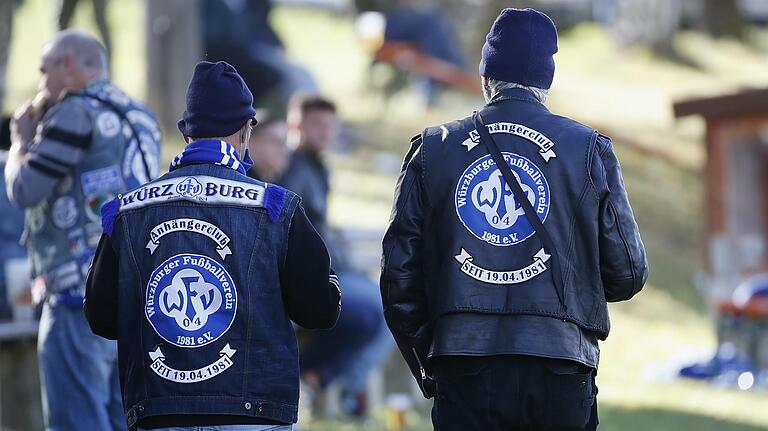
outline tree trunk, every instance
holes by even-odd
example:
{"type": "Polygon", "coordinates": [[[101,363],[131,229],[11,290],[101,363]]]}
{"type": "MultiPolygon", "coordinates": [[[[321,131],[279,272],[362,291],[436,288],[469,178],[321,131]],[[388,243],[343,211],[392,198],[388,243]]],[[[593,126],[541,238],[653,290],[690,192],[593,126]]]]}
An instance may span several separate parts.
{"type": "Polygon", "coordinates": [[[148,0],[146,9],[147,53],[147,90],[146,99],[149,107],[156,115],[159,122],[167,133],[175,129],[177,120],[185,108],[186,89],[195,64],[200,60],[202,52],[201,29],[199,14],[199,0],[148,0]]]}
{"type": "MultiPolygon", "coordinates": [[[[12,23],[15,3],[11,1],[0,1],[0,113],[3,113],[3,103],[6,92],[6,77],[7,65],[9,56],[11,40],[12,23]]],[[[15,109],[17,107],[9,107],[9,110],[15,109]]]]}
{"type": "Polygon", "coordinates": [[[743,36],[744,24],[740,9],[737,0],[703,0],[704,30],[709,34],[715,37],[731,37],[740,38],[743,36]]]}

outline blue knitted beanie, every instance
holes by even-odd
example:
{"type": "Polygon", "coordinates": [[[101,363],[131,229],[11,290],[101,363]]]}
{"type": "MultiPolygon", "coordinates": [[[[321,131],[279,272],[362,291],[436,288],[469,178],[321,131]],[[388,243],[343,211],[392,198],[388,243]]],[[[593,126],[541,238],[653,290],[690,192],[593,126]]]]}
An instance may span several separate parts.
{"type": "Polygon", "coordinates": [[[502,81],[511,82],[544,89],[549,89],[553,81],[555,66],[553,55],[558,52],[557,41],[557,33],[554,23],[547,15],[532,9],[522,9],[506,8],[501,13],[492,26],[482,50],[482,57],[479,67],[480,75],[502,81]]]}
{"type": "Polygon", "coordinates": [[[255,116],[252,93],[234,67],[227,63],[222,61],[214,63],[203,61],[196,65],[188,87],[186,99],[187,108],[178,123],[178,127],[182,134],[194,138],[228,137],[238,130],[251,118],[255,116]]]}

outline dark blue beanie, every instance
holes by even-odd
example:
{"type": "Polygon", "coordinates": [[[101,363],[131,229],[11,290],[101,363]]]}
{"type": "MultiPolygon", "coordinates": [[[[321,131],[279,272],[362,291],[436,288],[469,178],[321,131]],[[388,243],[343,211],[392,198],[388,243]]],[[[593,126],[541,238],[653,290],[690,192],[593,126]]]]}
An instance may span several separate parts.
{"type": "Polygon", "coordinates": [[[497,80],[516,83],[528,86],[546,89],[550,88],[553,80],[555,67],[553,56],[558,51],[557,42],[557,33],[554,23],[547,15],[532,9],[522,9],[506,8],[501,13],[492,26],[482,50],[482,57],[479,68],[480,75],[497,80]]]}
{"type": "Polygon", "coordinates": [[[196,64],[187,92],[186,101],[187,107],[177,125],[183,135],[195,138],[210,137],[224,137],[232,135],[238,130],[251,118],[255,116],[252,93],[234,67],[227,63],[222,61],[214,63],[203,61],[196,64]]]}

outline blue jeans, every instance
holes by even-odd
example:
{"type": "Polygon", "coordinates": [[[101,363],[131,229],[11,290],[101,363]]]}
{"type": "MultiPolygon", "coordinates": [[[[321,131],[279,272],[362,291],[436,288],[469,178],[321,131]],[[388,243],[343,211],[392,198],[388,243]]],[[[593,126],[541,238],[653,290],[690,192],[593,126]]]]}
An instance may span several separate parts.
{"type": "MultiPolygon", "coordinates": [[[[205,426],[183,427],[176,427],[154,429],[150,431],[292,431],[292,425],[219,425],[217,426],[205,426]]],[[[137,431],[147,431],[141,428],[140,427],[137,431]]]]}
{"type": "Polygon", "coordinates": [[[117,343],[92,334],[82,309],[45,303],[39,325],[38,347],[44,419],[48,431],[93,430],[128,430],[124,413],[117,366],[117,343]]]}
{"type": "Polygon", "coordinates": [[[313,371],[319,372],[323,385],[327,385],[337,378],[341,378],[342,390],[352,393],[361,392],[365,387],[368,374],[387,358],[394,345],[394,341],[385,324],[379,290],[375,283],[362,274],[351,272],[339,273],[339,279],[342,289],[342,308],[336,326],[330,330],[318,331],[311,334],[310,340],[302,349],[300,355],[302,372],[313,371]]]}

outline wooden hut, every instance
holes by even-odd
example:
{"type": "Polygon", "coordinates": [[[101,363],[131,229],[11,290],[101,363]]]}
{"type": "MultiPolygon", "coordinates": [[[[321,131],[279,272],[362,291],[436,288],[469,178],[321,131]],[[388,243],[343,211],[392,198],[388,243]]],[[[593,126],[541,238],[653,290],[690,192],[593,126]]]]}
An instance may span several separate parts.
{"type": "Polygon", "coordinates": [[[733,295],[734,290],[741,285],[740,292],[746,287],[766,288],[768,268],[768,89],[745,91],[729,95],[681,101],[673,105],[676,118],[693,115],[702,116],[706,123],[706,164],[702,177],[705,187],[706,243],[704,273],[700,283],[718,316],[719,343],[732,343],[740,353],[744,354],[759,368],[768,368],[768,297],[733,295]]]}

